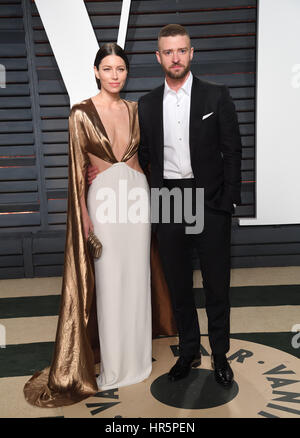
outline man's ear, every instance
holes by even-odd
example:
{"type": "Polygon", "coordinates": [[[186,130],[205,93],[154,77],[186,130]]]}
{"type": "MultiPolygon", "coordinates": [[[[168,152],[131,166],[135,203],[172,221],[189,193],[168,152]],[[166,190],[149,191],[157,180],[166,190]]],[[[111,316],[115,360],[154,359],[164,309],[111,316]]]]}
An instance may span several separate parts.
{"type": "Polygon", "coordinates": [[[160,54],[158,50],[156,52],[156,57],[158,62],[161,64],[160,54]]]}
{"type": "Polygon", "coordinates": [[[193,58],[194,53],[194,49],[192,46],[191,48],[190,57],[190,62],[193,58]]]}

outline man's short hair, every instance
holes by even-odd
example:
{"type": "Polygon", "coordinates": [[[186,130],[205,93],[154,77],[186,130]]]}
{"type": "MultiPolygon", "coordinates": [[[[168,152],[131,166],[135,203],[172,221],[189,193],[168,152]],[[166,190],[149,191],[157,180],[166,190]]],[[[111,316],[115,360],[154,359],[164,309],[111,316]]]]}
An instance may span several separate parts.
{"type": "Polygon", "coordinates": [[[168,24],[161,29],[158,35],[158,44],[160,39],[160,38],[165,37],[181,35],[186,35],[190,40],[190,37],[188,33],[184,27],[178,24],[168,24]]]}

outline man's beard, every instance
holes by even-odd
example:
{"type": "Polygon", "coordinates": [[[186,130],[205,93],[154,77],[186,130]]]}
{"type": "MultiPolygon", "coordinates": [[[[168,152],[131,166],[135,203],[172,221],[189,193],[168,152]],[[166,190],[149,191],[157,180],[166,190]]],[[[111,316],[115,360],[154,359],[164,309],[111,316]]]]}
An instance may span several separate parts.
{"type": "MultiPolygon", "coordinates": [[[[167,76],[172,79],[177,79],[179,80],[185,77],[186,75],[190,70],[191,63],[189,62],[187,66],[183,69],[181,73],[174,73],[170,70],[167,69],[162,65],[164,71],[166,75],[167,76]]],[[[180,63],[179,65],[181,65],[180,63]]]]}

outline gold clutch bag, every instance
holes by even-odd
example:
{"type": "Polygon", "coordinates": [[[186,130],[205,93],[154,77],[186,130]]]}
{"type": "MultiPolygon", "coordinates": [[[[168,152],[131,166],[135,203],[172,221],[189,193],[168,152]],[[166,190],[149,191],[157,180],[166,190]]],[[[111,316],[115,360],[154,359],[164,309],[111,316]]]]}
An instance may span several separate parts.
{"type": "Polygon", "coordinates": [[[89,232],[88,238],[87,241],[88,247],[91,254],[94,258],[98,258],[101,256],[102,250],[102,245],[98,238],[93,232],[89,232]]]}

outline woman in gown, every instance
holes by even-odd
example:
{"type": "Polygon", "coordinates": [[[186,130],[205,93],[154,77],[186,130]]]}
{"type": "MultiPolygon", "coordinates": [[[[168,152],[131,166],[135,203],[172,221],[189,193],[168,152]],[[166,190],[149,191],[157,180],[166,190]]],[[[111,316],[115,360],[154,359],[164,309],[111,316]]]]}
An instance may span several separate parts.
{"type": "Polygon", "coordinates": [[[95,75],[101,84],[101,90],[98,95],[78,106],[79,112],[84,111],[85,117],[89,118],[94,130],[97,124],[101,131],[102,141],[99,145],[98,138],[92,139],[93,132],[89,133],[90,140],[86,145],[85,150],[90,162],[98,167],[99,172],[89,188],[87,202],[88,208],[82,205],[85,237],[92,221],[95,234],[99,237],[103,246],[103,253],[95,263],[96,297],[100,347],[102,359],[100,373],[97,381],[99,390],[111,389],[140,382],[150,375],[152,368],[151,292],[150,283],[150,241],[151,233],[149,195],[149,190],[146,177],[139,165],[137,151],[139,141],[137,107],[136,102],[127,102],[119,97],[119,93],[127,80],[128,62],[122,50],[112,55],[105,45],[99,52],[96,61],[95,75]],[[135,201],[140,208],[141,217],[128,197],[141,194],[141,200],[135,201]],[[131,210],[133,217],[129,218],[131,210]]]}
{"type": "Polygon", "coordinates": [[[126,55],[117,44],[104,44],[96,55],[94,71],[100,92],[95,96],[72,107],[69,119],[69,180],[67,226],[64,269],[60,309],[52,365],[35,373],[24,387],[25,398],[31,404],[42,407],[62,406],[75,403],[102,390],[120,387],[140,382],[150,375],[152,367],[152,336],[176,334],[168,291],[161,269],[155,242],[151,246],[151,279],[150,274],[150,254],[151,232],[148,183],[138,161],[139,128],[136,102],[122,100],[119,94],[125,83],[129,67],[126,55]],[[102,256],[98,259],[92,259],[87,246],[88,231],[94,231],[103,245],[102,256]],[[89,164],[97,166],[99,173],[89,188],[86,182],[86,169],[89,164]],[[100,374],[96,377],[94,365],[100,361],[100,374]]]}

